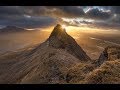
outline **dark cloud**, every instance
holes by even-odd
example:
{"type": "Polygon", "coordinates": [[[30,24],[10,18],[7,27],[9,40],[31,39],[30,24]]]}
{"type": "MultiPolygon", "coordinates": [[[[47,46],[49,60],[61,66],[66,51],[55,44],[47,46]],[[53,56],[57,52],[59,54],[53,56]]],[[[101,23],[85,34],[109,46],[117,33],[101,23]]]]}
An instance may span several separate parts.
{"type": "Polygon", "coordinates": [[[22,7],[20,7],[22,11],[23,9],[23,13],[26,14],[38,16],[42,16],[46,14],[46,7],[44,6],[21,6],[22,7]]]}
{"type": "MultiPolygon", "coordinates": [[[[115,24],[120,24],[120,6],[88,6],[0,6],[0,25],[6,25],[13,24],[26,27],[27,26],[35,27],[39,27],[41,26],[54,24],[58,21],[63,22],[68,24],[68,22],[63,21],[59,18],[79,18],[94,19],[96,21],[98,20],[103,21],[101,25],[109,22],[110,23],[114,25],[115,24]],[[89,9],[86,14],[84,11],[86,11],[85,10],[89,9]],[[115,14],[117,15],[116,17],[114,16],[115,14]],[[92,7],[91,8],[91,9],[88,8],[92,7]]],[[[76,25],[81,23],[88,24],[90,23],[86,21],[81,22],[75,21],[74,22],[76,25]]]]}
{"type": "Polygon", "coordinates": [[[0,21],[0,25],[4,25],[2,26],[7,25],[13,25],[14,27],[14,25],[26,28],[40,28],[50,26],[55,24],[57,23],[53,20],[51,19],[50,18],[48,22],[48,20],[40,19],[39,18],[40,21],[35,20],[31,20],[27,19],[29,20],[17,20],[16,22],[14,21],[7,21],[9,20],[0,21]]]}
{"type": "Polygon", "coordinates": [[[98,6],[101,8],[107,10],[111,10],[112,12],[113,13],[120,14],[120,6],[98,6]]]}
{"type": "Polygon", "coordinates": [[[48,26],[56,23],[57,21],[56,19],[48,16],[44,16],[42,13],[40,16],[38,16],[40,12],[41,13],[45,12],[44,11],[42,7],[41,8],[29,6],[30,7],[25,6],[27,7],[13,6],[0,6],[0,25],[14,25],[24,27],[34,28],[48,26]],[[34,17],[33,13],[37,15],[36,17],[35,15],[34,17]],[[36,13],[38,12],[39,10],[39,13],[36,13]],[[33,16],[29,16],[32,15],[33,15],[33,16]]]}
{"type": "Polygon", "coordinates": [[[67,18],[70,17],[78,17],[82,15],[84,15],[84,11],[80,8],[76,6],[48,6],[50,7],[46,6],[0,6],[0,21],[1,19],[0,24],[3,25],[15,25],[13,24],[20,26],[26,27],[27,26],[31,27],[35,27],[39,26],[38,27],[46,25],[49,25],[57,22],[56,18],[67,17],[67,18]],[[28,17],[25,17],[25,15],[28,16],[28,17]],[[28,18],[29,16],[32,18],[28,18]]]}
{"type": "Polygon", "coordinates": [[[117,6],[113,8],[113,9],[116,14],[120,14],[120,6],[117,6]]]}
{"type": "Polygon", "coordinates": [[[19,16],[23,15],[23,13],[20,8],[19,8],[16,6],[12,7],[14,6],[0,6],[0,20],[9,19],[13,19],[18,17],[19,16]]]}
{"type": "Polygon", "coordinates": [[[14,6],[0,6],[0,15],[21,15],[22,14],[21,9],[20,9],[16,6],[12,7],[14,6]]]}
{"type": "Polygon", "coordinates": [[[82,8],[77,6],[25,6],[20,8],[23,9],[24,13],[32,15],[34,15],[41,16],[39,15],[43,16],[42,15],[48,16],[63,17],[69,17],[67,18],[71,17],[69,18],[74,17],[79,17],[84,15],[85,14],[82,8]]]}
{"type": "Polygon", "coordinates": [[[109,10],[110,8],[113,13],[120,14],[120,6],[111,6],[110,5],[109,10]]]}
{"type": "Polygon", "coordinates": [[[91,9],[86,13],[89,18],[99,19],[103,20],[111,18],[113,15],[111,12],[103,11],[97,8],[92,8],[94,9],[91,9]]]}
{"type": "Polygon", "coordinates": [[[77,6],[55,6],[57,7],[53,6],[51,7],[47,7],[47,9],[53,9],[52,13],[57,14],[57,16],[68,17],[68,18],[71,17],[80,17],[84,15],[85,15],[85,14],[82,8],[77,6]]]}
{"type": "Polygon", "coordinates": [[[14,20],[12,24],[14,25],[15,24],[19,26],[27,27],[32,28],[42,27],[49,26],[53,25],[57,23],[57,20],[53,18],[49,17],[44,17],[40,16],[42,17],[37,17],[25,18],[25,17],[20,19],[14,20]]]}

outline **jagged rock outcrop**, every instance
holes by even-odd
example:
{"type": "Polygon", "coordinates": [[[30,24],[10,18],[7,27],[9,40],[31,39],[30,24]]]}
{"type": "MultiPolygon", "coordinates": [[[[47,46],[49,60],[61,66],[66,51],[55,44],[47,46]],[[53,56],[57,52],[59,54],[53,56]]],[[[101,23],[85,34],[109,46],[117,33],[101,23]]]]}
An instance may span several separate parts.
{"type": "Polygon", "coordinates": [[[91,72],[87,75],[86,76],[82,83],[89,84],[120,84],[120,47],[118,46],[109,46],[107,47],[106,47],[102,54],[101,54],[99,59],[98,60],[96,64],[97,68],[96,68],[91,72]]]}
{"type": "Polygon", "coordinates": [[[104,51],[103,50],[103,54],[102,52],[96,64],[99,65],[100,65],[105,61],[109,61],[113,60],[120,59],[120,47],[118,46],[110,46],[106,47],[104,51]]]}

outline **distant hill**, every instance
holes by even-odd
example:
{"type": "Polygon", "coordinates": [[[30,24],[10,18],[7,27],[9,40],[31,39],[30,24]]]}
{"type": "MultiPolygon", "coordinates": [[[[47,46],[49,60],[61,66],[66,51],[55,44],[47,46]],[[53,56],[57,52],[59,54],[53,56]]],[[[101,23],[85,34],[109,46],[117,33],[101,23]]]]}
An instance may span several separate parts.
{"type": "Polygon", "coordinates": [[[15,26],[7,26],[5,27],[1,29],[0,28],[0,33],[4,33],[17,32],[21,32],[28,31],[26,29],[15,26]]]}

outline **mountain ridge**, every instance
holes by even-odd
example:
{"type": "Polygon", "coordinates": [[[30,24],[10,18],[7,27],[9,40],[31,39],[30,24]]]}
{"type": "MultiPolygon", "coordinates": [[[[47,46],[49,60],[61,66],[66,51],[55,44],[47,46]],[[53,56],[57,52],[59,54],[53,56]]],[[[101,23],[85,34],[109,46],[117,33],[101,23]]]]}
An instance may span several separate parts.
{"type": "Polygon", "coordinates": [[[23,32],[28,30],[25,29],[20,27],[14,26],[7,26],[5,27],[0,29],[0,33],[6,33],[19,32],[23,32]]]}
{"type": "Polygon", "coordinates": [[[93,62],[85,52],[70,35],[67,34],[65,30],[61,25],[57,24],[50,35],[46,41],[36,46],[31,49],[27,48],[22,51],[9,54],[0,57],[0,83],[15,84],[65,84],[87,84],[108,83],[120,83],[120,79],[119,75],[120,69],[119,70],[120,64],[120,47],[114,47],[116,46],[111,47],[107,47],[101,54],[97,62],[93,62]]]}

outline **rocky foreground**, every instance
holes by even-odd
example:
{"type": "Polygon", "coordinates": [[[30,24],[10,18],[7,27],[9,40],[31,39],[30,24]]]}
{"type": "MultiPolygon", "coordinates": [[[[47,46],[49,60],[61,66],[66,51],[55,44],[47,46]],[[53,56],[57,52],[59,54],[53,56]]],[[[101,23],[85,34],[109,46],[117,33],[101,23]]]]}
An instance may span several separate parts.
{"type": "Polygon", "coordinates": [[[53,31],[47,40],[43,43],[33,48],[28,48],[24,50],[16,52],[14,52],[4,55],[0,56],[0,83],[3,84],[54,84],[106,84],[104,83],[111,84],[119,84],[120,82],[120,47],[116,46],[112,46],[105,48],[105,50],[101,54],[98,60],[94,61],[90,59],[90,58],[85,52],[76,42],[71,36],[66,33],[65,29],[64,29],[58,24],[54,29],[53,31]]]}

